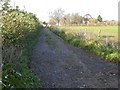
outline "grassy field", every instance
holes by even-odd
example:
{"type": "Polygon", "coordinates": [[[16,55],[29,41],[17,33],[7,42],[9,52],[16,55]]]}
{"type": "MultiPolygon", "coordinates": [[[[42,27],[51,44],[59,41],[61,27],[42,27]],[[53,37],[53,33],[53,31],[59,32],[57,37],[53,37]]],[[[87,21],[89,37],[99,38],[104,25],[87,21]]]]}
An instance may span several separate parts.
{"type": "Polygon", "coordinates": [[[112,38],[110,39],[116,42],[118,41],[118,27],[116,26],[60,26],[59,28],[64,30],[68,32],[78,33],[79,32],[84,32],[93,33],[97,35],[98,35],[98,33],[101,29],[100,36],[109,36],[112,38]]]}
{"type": "Polygon", "coordinates": [[[106,60],[114,62],[118,62],[120,61],[119,57],[120,53],[117,51],[119,50],[118,45],[118,27],[116,26],[110,26],[102,27],[104,26],[99,27],[87,26],[68,26],[66,27],[57,27],[61,30],[59,30],[56,28],[51,28],[52,31],[59,36],[64,40],[70,44],[71,44],[82,49],[88,50],[90,52],[100,56],[106,60]],[[101,29],[101,32],[99,36],[98,37],[98,33],[101,29]],[[114,39],[113,40],[113,41],[110,40],[114,39]],[[73,34],[76,33],[78,34],[73,34]]]}

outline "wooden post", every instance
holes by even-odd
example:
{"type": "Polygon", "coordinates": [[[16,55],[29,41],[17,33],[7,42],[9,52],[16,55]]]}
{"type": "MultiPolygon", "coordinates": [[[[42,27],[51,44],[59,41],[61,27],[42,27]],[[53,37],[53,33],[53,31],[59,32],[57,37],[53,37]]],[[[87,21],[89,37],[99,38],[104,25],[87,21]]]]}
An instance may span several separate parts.
{"type": "Polygon", "coordinates": [[[109,42],[108,43],[109,39],[108,41],[109,37],[107,35],[106,37],[106,46],[108,46],[108,44],[109,42]]]}
{"type": "Polygon", "coordinates": [[[86,35],[87,33],[86,28],[84,34],[85,39],[86,39],[86,35]]]}
{"type": "Polygon", "coordinates": [[[100,29],[98,32],[98,37],[100,37],[101,31],[100,29]]]}

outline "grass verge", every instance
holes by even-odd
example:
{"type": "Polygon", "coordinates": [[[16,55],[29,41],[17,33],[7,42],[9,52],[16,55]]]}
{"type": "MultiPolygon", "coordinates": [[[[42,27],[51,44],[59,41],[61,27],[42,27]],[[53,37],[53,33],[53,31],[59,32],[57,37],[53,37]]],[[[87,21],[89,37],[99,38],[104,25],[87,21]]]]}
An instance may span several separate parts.
{"type": "Polygon", "coordinates": [[[46,38],[46,41],[51,48],[56,48],[56,46],[54,42],[49,34],[45,34],[46,38]]]}
{"type": "Polygon", "coordinates": [[[41,83],[39,79],[32,73],[29,67],[30,60],[30,56],[32,53],[32,49],[37,42],[39,37],[40,31],[41,30],[36,30],[36,32],[33,32],[28,35],[25,39],[22,44],[23,44],[24,47],[23,47],[21,51],[22,51],[22,53],[18,61],[16,58],[16,64],[14,61],[13,64],[7,63],[3,66],[3,76],[2,80],[3,84],[2,82],[3,89],[10,89],[15,88],[13,89],[20,88],[24,88],[28,89],[41,87],[41,83]]]}
{"type": "Polygon", "coordinates": [[[98,43],[99,39],[95,39],[91,41],[89,41],[85,40],[80,37],[75,36],[71,33],[67,33],[67,34],[62,30],[56,29],[58,28],[50,27],[49,28],[50,30],[59,36],[68,43],[73,45],[77,47],[88,51],[95,54],[100,56],[106,60],[111,62],[118,63],[120,62],[120,57],[119,59],[120,55],[119,51],[112,48],[108,46],[104,47],[106,46],[101,45],[98,43]]]}

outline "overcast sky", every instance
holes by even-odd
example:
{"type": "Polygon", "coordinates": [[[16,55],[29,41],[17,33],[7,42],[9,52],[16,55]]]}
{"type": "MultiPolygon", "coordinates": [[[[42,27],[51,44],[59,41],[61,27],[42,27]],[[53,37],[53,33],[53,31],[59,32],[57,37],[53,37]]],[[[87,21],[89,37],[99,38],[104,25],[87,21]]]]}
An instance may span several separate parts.
{"type": "Polygon", "coordinates": [[[118,18],[118,4],[119,0],[15,0],[11,0],[11,5],[14,6],[14,1],[15,1],[15,5],[17,5],[21,8],[19,9],[24,9],[24,5],[25,6],[25,10],[26,10],[33,13],[37,15],[38,18],[42,21],[48,21],[49,19],[49,12],[53,12],[56,8],[61,8],[65,11],[66,15],[68,13],[80,13],[78,14],[82,16],[88,13],[92,15],[92,17],[97,18],[98,15],[101,15],[103,18],[103,20],[117,20],[118,18]]]}

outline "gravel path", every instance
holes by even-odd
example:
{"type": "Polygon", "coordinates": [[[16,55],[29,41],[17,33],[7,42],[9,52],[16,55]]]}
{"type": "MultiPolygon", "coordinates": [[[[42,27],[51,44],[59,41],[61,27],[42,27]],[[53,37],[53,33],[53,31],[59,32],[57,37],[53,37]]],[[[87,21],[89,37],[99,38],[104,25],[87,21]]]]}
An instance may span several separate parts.
{"type": "Polygon", "coordinates": [[[111,63],[101,59],[100,57],[94,55],[77,48],[66,43],[59,37],[50,31],[46,28],[45,28],[41,30],[41,32],[39,40],[35,47],[33,49],[33,53],[32,53],[30,66],[32,71],[41,79],[43,88],[117,88],[118,86],[118,69],[117,65],[111,63]]]}

